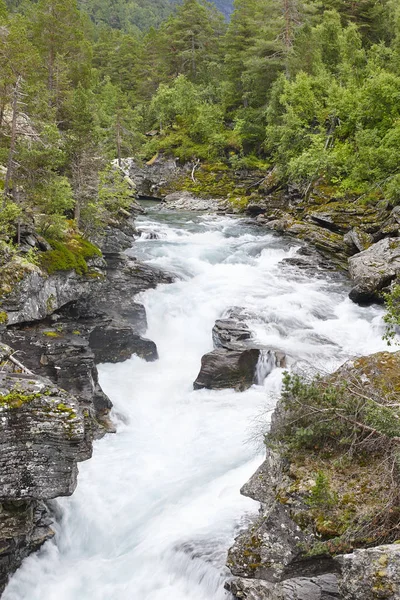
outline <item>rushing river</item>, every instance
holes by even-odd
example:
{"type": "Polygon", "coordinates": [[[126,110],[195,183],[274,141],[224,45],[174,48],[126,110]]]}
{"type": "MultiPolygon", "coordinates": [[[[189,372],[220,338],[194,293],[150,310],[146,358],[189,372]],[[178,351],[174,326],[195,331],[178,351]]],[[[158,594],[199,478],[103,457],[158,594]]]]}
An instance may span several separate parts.
{"type": "Polygon", "coordinates": [[[239,528],[258,510],[255,502],[240,496],[239,489],[261,462],[260,445],[253,443],[265,429],[280,386],[282,370],[275,368],[262,385],[254,385],[247,392],[195,390],[191,386],[199,370],[201,356],[212,349],[211,330],[216,319],[232,306],[244,307],[248,312],[248,323],[259,341],[288,353],[290,366],[303,367],[307,364],[331,372],[349,356],[383,350],[381,308],[360,308],[348,300],[348,282],[320,269],[311,274],[294,266],[282,266],[281,261],[294,255],[299,244],[230,217],[152,212],[138,219],[143,235],[129,253],[180,276],[175,283],[147,291],[138,298],[146,307],[149,325],[147,335],[157,343],[160,359],[150,364],[136,357],[117,365],[105,364],[99,368],[101,384],[114,403],[119,432],[95,443],[93,459],[81,464],[78,487],[73,497],[61,499],[62,517],[56,527],[58,535],[37,554],[26,559],[4,593],[3,600],[219,600],[227,597],[222,585],[228,574],[224,564],[227,550],[239,528]]]}

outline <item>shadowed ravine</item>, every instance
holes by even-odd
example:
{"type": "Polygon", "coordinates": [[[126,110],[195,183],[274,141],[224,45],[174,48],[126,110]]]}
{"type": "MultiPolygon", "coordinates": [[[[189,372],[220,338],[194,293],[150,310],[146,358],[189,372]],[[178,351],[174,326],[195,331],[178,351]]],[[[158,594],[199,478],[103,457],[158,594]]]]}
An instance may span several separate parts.
{"type": "Polygon", "coordinates": [[[179,275],[180,279],[144,293],[139,300],[146,306],[149,326],[147,335],[157,343],[160,360],[148,363],[136,357],[117,365],[100,366],[101,386],[113,401],[119,432],[96,442],[93,459],[81,465],[78,488],[73,497],[60,500],[62,515],[55,540],[48,542],[40,553],[27,559],[8,585],[2,600],[217,600],[227,597],[222,585],[229,574],[224,565],[228,548],[240,526],[258,509],[256,503],[239,495],[240,487],[263,460],[250,440],[260,434],[279,391],[282,369],[274,369],[262,385],[255,385],[245,392],[193,390],[192,385],[199,370],[201,356],[212,349],[211,331],[216,319],[231,306],[245,307],[249,314],[248,323],[258,341],[286,352],[290,365],[316,367],[331,372],[350,355],[371,353],[385,348],[382,337],[381,308],[359,308],[347,298],[349,286],[342,277],[316,269],[314,274],[280,262],[294,255],[299,245],[231,218],[168,213],[150,214],[137,220],[143,236],[130,253],[179,275]],[[158,239],[149,239],[149,233],[157,234],[158,239]]]}

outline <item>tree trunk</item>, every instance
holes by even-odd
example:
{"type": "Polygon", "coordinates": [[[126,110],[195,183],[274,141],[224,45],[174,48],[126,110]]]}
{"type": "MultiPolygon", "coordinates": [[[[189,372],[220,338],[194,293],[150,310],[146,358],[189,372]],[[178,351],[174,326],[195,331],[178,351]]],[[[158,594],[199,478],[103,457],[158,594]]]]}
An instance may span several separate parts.
{"type": "Polygon", "coordinates": [[[11,184],[14,173],[14,157],[16,149],[17,131],[18,104],[18,100],[20,95],[20,88],[22,79],[19,75],[14,87],[12,105],[12,112],[11,135],[9,154],[7,165],[7,168],[4,186],[3,209],[5,208],[7,196],[9,196],[11,189],[11,184]]]}

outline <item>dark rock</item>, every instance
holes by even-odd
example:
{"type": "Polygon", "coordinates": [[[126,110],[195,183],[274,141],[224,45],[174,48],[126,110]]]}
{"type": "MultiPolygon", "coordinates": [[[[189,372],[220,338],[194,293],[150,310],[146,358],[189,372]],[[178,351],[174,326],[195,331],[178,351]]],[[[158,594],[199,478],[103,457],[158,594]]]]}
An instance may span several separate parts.
{"type": "Polygon", "coordinates": [[[260,205],[256,204],[248,204],[246,208],[246,214],[247,214],[252,217],[256,217],[259,215],[264,214],[266,210],[265,206],[260,205]]]}
{"type": "Polygon", "coordinates": [[[260,351],[257,349],[248,349],[241,351],[228,350],[224,348],[219,348],[202,356],[201,369],[194,383],[194,389],[199,389],[203,388],[214,389],[234,388],[241,391],[246,389],[253,384],[260,351]]]}
{"type": "Polygon", "coordinates": [[[94,353],[96,363],[108,362],[115,363],[120,362],[129,358],[135,354],[149,361],[157,360],[158,356],[156,345],[153,341],[141,337],[133,333],[132,327],[128,324],[112,322],[109,324],[96,326],[90,333],[89,338],[89,344],[94,353]]]}

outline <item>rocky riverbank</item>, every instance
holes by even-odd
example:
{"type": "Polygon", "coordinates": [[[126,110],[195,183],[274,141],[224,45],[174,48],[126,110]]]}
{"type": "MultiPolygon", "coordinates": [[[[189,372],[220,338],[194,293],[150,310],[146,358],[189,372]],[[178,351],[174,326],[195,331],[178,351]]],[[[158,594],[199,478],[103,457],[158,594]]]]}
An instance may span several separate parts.
{"type": "Polygon", "coordinates": [[[125,159],[124,169],[136,186],[139,196],[156,198],[163,201],[163,206],[174,209],[208,211],[227,213],[246,214],[258,225],[304,241],[341,270],[347,271],[354,282],[354,287],[350,296],[353,301],[362,304],[381,302],[382,292],[389,289],[390,285],[400,272],[399,246],[400,226],[400,209],[387,201],[370,198],[337,198],[334,191],[322,181],[316,181],[304,196],[295,186],[284,188],[277,186],[277,178],[273,169],[267,173],[255,170],[233,170],[220,163],[211,165],[181,164],[175,159],[160,156],[143,165],[132,159],[125,159]]]}
{"type": "Polygon", "coordinates": [[[134,204],[131,213],[107,228],[95,247],[75,236],[71,252],[60,245],[56,251],[33,231],[23,231],[21,252],[4,256],[0,267],[2,287],[0,336],[1,344],[0,397],[2,466],[0,480],[0,594],[4,588],[9,575],[18,568],[24,557],[35,551],[54,534],[51,528],[53,507],[50,501],[54,498],[73,494],[77,479],[77,462],[91,458],[92,439],[116,430],[109,416],[112,404],[99,385],[96,364],[103,362],[120,362],[136,354],[147,360],[157,360],[156,343],[143,337],[147,327],[145,308],[132,300],[137,293],[173,280],[170,275],[126,256],[123,251],[133,244],[134,218],[141,208],[134,204]],[[30,262],[24,258],[24,249],[37,248],[38,261],[30,262]],[[59,263],[66,258],[70,261],[65,264],[59,263]]]}
{"type": "Polygon", "coordinates": [[[259,517],[238,536],[229,552],[227,564],[235,578],[226,585],[236,598],[251,600],[375,600],[379,598],[396,599],[400,594],[400,568],[398,540],[400,536],[399,474],[396,456],[400,431],[398,404],[394,404],[400,385],[400,351],[392,354],[380,353],[347,362],[333,375],[306,382],[295,376],[287,377],[282,397],[275,410],[267,440],[267,458],[240,492],[260,503],[259,517]]]}

